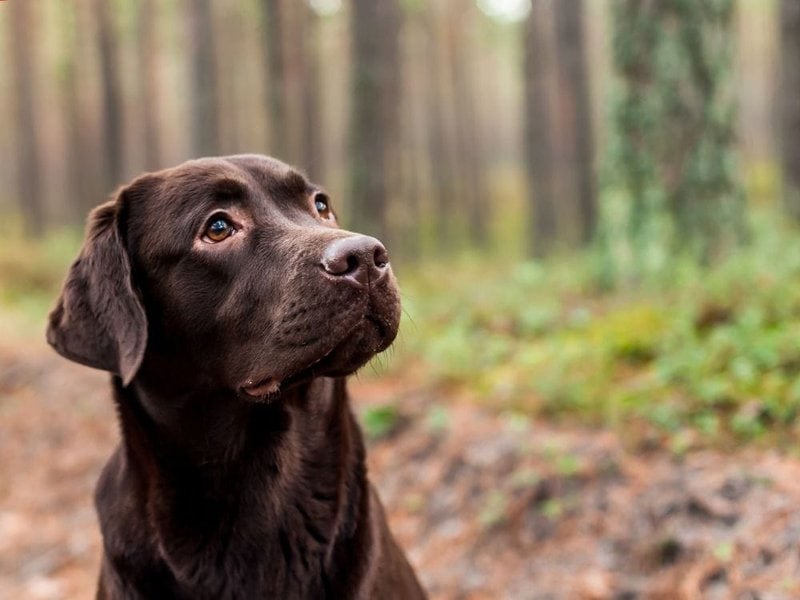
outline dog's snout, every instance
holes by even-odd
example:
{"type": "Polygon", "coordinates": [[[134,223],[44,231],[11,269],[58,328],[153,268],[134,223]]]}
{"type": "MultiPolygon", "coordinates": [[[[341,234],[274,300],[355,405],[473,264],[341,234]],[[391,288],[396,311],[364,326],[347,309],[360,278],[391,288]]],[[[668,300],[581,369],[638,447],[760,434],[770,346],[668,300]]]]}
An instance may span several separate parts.
{"type": "Polygon", "coordinates": [[[372,237],[360,235],[354,235],[334,241],[326,248],[321,261],[322,266],[328,274],[339,277],[343,277],[363,285],[379,280],[388,271],[389,258],[386,250],[380,241],[372,237]]]}

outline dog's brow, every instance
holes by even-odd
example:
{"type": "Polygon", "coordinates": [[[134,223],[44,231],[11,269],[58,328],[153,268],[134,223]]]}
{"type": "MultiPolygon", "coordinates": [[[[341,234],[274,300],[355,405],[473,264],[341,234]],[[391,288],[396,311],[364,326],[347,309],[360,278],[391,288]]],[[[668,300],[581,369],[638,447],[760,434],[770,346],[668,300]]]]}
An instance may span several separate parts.
{"type": "Polygon", "coordinates": [[[309,187],[308,183],[304,177],[299,173],[295,171],[291,171],[272,180],[270,187],[273,192],[279,195],[291,198],[305,193],[309,187]]]}
{"type": "Polygon", "coordinates": [[[245,183],[233,178],[225,177],[212,182],[211,187],[215,199],[223,199],[227,201],[243,199],[247,192],[247,187],[245,183]]]}

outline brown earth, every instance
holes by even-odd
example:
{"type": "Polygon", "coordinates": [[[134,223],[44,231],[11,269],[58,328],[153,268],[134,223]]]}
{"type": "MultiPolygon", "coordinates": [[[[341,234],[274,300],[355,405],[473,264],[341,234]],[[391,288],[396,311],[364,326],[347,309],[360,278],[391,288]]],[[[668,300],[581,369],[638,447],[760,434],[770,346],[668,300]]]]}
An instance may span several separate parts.
{"type": "MultiPolygon", "coordinates": [[[[427,389],[416,389],[401,382],[368,378],[351,386],[359,409],[373,402],[396,401],[401,414],[390,434],[370,444],[370,473],[387,507],[394,530],[434,598],[511,599],[800,599],[800,461],[772,452],[744,449],[729,453],[702,450],[677,457],[659,448],[635,455],[625,449],[615,435],[606,431],[560,427],[484,410],[427,389]]],[[[117,441],[117,431],[105,375],[64,361],[37,341],[21,343],[0,340],[0,599],[88,598],[93,594],[101,542],[90,498],[100,467],[117,441]]]]}

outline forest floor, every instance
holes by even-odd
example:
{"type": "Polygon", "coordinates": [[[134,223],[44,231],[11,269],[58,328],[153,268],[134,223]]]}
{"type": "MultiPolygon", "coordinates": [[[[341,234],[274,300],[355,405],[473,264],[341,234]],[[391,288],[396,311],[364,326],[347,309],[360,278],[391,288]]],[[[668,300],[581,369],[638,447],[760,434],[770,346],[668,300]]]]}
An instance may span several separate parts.
{"type": "MultiPolygon", "coordinates": [[[[800,597],[800,461],[772,451],[747,447],[731,452],[703,450],[678,455],[654,443],[631,450],[613,432],[550,424],[480,408],[440,390],[420,388],[400,379],[366,376],[352,382],[356,410],[393,401],[398,411],[388,431],[369,443],[370,474],[388,510],[391,526],[433,598],[510,599],[779,599],[800,597]]],[[[0,599],[89,598],[94,590],[100,555],[100,540],[91,500],[94,483],[118,436],[105,375],[67,362],[38,342],[0,339],[0,599]]]]}

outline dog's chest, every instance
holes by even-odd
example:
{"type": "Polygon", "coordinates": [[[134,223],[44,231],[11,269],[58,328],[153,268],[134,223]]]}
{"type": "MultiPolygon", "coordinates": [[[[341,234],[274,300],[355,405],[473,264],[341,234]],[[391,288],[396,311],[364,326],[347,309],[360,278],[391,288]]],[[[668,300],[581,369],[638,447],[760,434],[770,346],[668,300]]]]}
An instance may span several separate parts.
{"type": "Polygon", "coordinates": [[[326,560],[336,527],[336,512],[329,496],[321,495],[312,487],[303,494],[279,505],[267,496],[260,498],[230,496],[212,501],[200,494],[161,495],[156,502],[145,503],[132,511],[128,509],[132,495],[128,489],[104,489],[105,502],[98,507],[108,558],[127,585],[146,581],[147,596],[186,598],[248,598],[261,597],[294,598],[324,597],[326,560]]]}
{"type": "Polygon", "coordinates": [[[250,527],[238,522],[236,530],[202,531],[198,529],[199,535],[163,537],[157,534],[154,541],[133,523],[118,522],[111,532],[104,529],[108,557],[127,584],[139,588],[138,582],[146,582],[147,596],[186,598],[297,598],[324,597],[324,574],[327,543],[319,531],[300,528],[293,522],[287,522],[274,529],[262,525],[250,527]]]}

